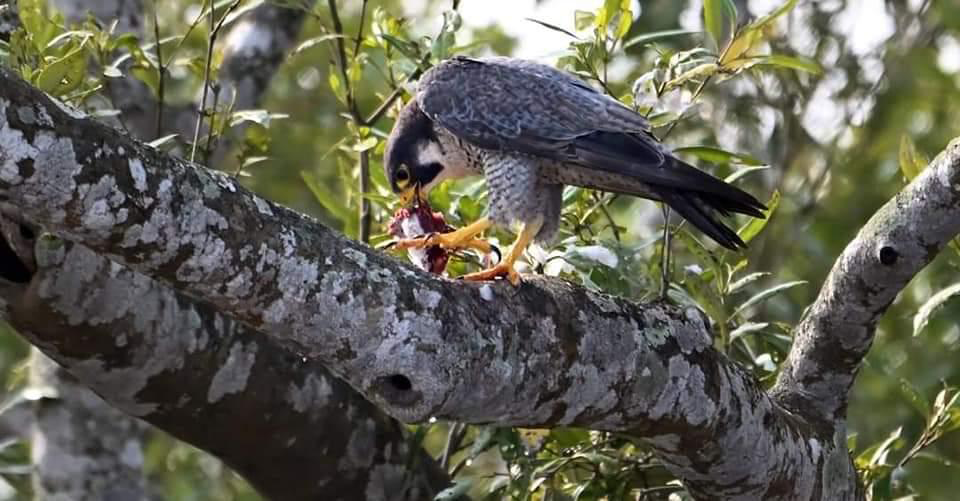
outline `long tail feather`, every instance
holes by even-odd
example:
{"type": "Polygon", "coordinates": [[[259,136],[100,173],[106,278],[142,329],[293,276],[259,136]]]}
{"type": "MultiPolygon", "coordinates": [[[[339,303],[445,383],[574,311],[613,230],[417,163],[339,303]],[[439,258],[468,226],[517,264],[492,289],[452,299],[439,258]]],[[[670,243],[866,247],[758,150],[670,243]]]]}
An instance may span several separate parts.
{"type": "Polygon", "coordinates": [[[678,160],[671,158],[672,164],[666,168],[698,171],[702,176],[695,182],[683,187],[673,186],[651,186],[653,190],[658,193],[663,201],[701,231],[722,246],[734,250],[747,247],[737,233],[725,225],[717,218],[716,214],[727,215],[731,213],[738,213],[760,218],[765,217],[762,211],[767,208],[750,194],[678,160]]]}

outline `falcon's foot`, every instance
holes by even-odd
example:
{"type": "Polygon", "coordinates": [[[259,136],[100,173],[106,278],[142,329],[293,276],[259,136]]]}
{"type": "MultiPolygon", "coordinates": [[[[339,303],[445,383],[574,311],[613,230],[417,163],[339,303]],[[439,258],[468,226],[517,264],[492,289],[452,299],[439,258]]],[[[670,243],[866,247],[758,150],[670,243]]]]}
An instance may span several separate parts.
{"type": "Polygon", "coordinates": [[[520,275],[514,268],[514,264],[533,240],[535,236],[539,231],[542,226],[542,218],[537,218],[535,221],[524,224],[520,234],[514,243],[508,255],[498,264],[486,270],[468,274],[460,277],[465,280],[476,281],[488,281],[503,276],[514,286],[518,286],[521,280],[520,275]]]}
{"type": "Polygon", "coordinates": [[[473,249],[485,254],[490,252],[495,249],[490,243],[485,240],[470,236],[464,240],[460,235],[456,235],[457,231],[447,233],[435,233],[423,237],[397,240],[392,246],[398,250],[415,249],[423,249],[438,246],[446,250],[455,251],[463,249],[473,249]]]}
{"type": "Polygon", "coordinates": [[[500,277],[504,277],[514,286],[518,286],[521,280],[520,275],[514,268],[512,263],[502,262],[488,269],[464,275],[459,278],[470,281],[490,281],[500,277]]]}

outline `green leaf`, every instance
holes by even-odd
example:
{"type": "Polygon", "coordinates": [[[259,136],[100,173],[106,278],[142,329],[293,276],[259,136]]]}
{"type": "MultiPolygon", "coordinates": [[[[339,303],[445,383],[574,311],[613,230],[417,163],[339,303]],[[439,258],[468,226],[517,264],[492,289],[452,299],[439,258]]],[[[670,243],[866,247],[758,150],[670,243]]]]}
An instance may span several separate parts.
{"type": "Polygon", "coordinates": [[[86,54],[82,44],[62,57],[55,60],[41,69],[36,82],[37,86],[42,90],[56,96],[62,96],[71,92],[81,85],[86,74],[87,60],[86,54]]]}
{"type": "Polygon", "coordinates": [[[930,317],[950,299],[954,296],[960,294],[960,283],[956,283],[939,291],[928,299],[919,309],[915,315],[913,321],[913,335],[916,336],[925,328],[929,321],[930,317]]]}
{"type": "Polygon", "coordinates": [[[444,31],[439,34],[434,41],[431,47],[431,55],[438,61],[446,59],[451,47],[455,46],[456,42],[454,32],[444,31]]]}
{"type": "Polygon", "coordinates": [[[346,225],[355,219],[355,213],[342,203],[343,196],[335,193],[327,184],[322,182],[312,173],[308,171],[301,171],[301,176],[307,186],[314,195],[316,200],[337,219],[346,225]]]}
{"type": "Polygon", "coordinates": [[[346,103],[347,96],[345,88],[335,68],[331,65],[328,78],[330,87],[337,99],[342,103],[346,103]]]}
{"type": "Polygon", "coordinates": [[[20,21],[25,30],[32,37],[34,45],[37,49],[41,49],[46,46],[49,42],[61,29],[53,22],[48,18],[46,11],[46,3],[41,0],[20,0],[17,7],[20,21]]]}
{"type": "Polygon", "coordinates": [[[903,134],[901,137],[899,152],[898,156],[900,169],[907,181],[911,181],[924,170],[929,163],[929,159],[924,155],[918,152],[914,143],[909,135],[903,134]]]}
{"type": "Polygon", "coordinates": [[[638,45],[647,44],[673,37],[699,34],[703,32],[693,30],[674,29],[670,30],[665,30],[647,33],[634,37],[624,42],[622,48],[625,50],[633,46],[638,45]]]}
{"type": "Polygon", "coordinates": [[[733,26],[736,21],[737,15],[736,8],[731,0],[704,0],[703,9],[704,26],[714,44],[714,47],[718,49],[723,46],[726,41],[728,34],[733,32],[733,26]]]}
{"type": "Polygon", "coordinates": [[[686,71],[666,84],[665,89],[668,90],[677,87],[690,80],[709,77],[714,75],[720,70],[720,66],[713,62],[700,64],[691,69],[686,71]]]}
{"type": "Polygon", "coordinates": [[[474,458],[488,449],[496,443],[495,439],[496,437],[498,428],[494,426],[481,426],[477,432],[467,457],[474,458]]]}
{"type": "Polygon", "coordinates": [[[767,322],[745,322],[729,333],[730,343],[743,336],[766,329],[770,324],[767,322]]]}
{"type": "Polygon", "coordinates": [[[760,65],[779,67],[791,69],[810,73],[815,75],[819,75],[823,73],[823,68],[819,63],[812,59],[800,56],[790,56],[775,54],[760,58],[755,64],[760,65]]]}
{"type": "Polygon", "coordinates": [[[726,67],[736,67],[736,61],[742,56],[747,55],[752,48],[762,39],[762,31],[754,29],[745,29],[740,32],[725,48],[720,58],[720,64],[726,67]]]}
{"type": "Polygon", "coordinates": [[[857,456],[856,463],[858,467],[863,467],[868,466],[885,464],[887,456],[891,450],[896,449],[897,442],[901,439],[902,427],[897,427],[885,440],[866,449],[857,456]]]}
{"type": "Polygon", "coordinates": [[[526,20],[533,22],[542,26],[546,28],[566,35],[570,37],[576,39],[580,39],[577,35],[565,29],[549,23],[536,19],[527,17],[526,20]]]}
{"type": "Polygon", "coordinates": [[[911,404],[925,419],[929,417],[929,411],[930,405],[918,390],[907,380],[900,377],[899,382],[900,388],[911,404]]]}
{"type": "Polygon", "coordinates": [[[724,177],[724,181],[731,184],[751,173],[770,169],[770,165],[760,165],[758,166],[750,166],[738,169],[725,178],[724,177]]]}
{"type": "Polygon", "coordinates": [[[629,9],[625,10],[621,10],[618,23],[617,28],[615,32],[615,38],[618,40],[623,38],[629,31],[632,25],[633,20],[632,13],[629,9]]]}
{"type": "Polygon", "coordinates": [[[244,169],[263,162],[271,158],[267,156],[251,156],[243,159],[242,163],[241,168],[244,169]]]}
{"type": "Polygon", "coordinates": [[[771,23],[794,8],[798,0],[787,0],[785,3],[770,13],[762,17],[750,24],[750,28],[761,28],[771,23]]]}
{"type": "Polygon", "coordinates": [[[433,499],[436,501],[448,501],[460,498],[472,487],[473,480],[469,478],[459,480],[452,486],[437,493],[433,499]]]}
{"type": "Polygon", "coordinates": [[[263,109],[255,109],[251,110],[242,110],[231,113],[228,126],[233,127],[246,122],[255,123],[265,127],[269,127],[272,121],[278,119],[288,118],[288,115],[280,113],[272,113],[263,109]]]}
{"type": "Polygon", "coordinates": [[[120,78],[123,76],[121,71],[116,67],[111,65],[103,68],[103,76],[110,78],[120,78]]]}
{"type": "Polygon", "coordinates": [[[180,134],[168,134],[168,135],[155,139],[146,144],[153,148],[160,150],[167,150],[168,148],[173,146],[173,140],[180,134]]]}
{"type": "Polygon", "coordinates": [[[730,316],[732,318],[742,314],[752,306],[759,304],[780,293],[797,286],[806,284],[806,281],[793,281],[780,284],[765,290],[751,297],[738,306],[730,316]]]}
{"type": "Polygon", "coordinates": [[[574,25],[576,30],[581,31],[585,30],[589,28],[593,25],[596,20],[596,15],[593,13],[588,11],[576,10],[574,13],[574,25]]]}
{"type": "Polygon", "coordinates": [[[366,151],[376,147],[378,143],[378,138],[371,136],[360,141],[353,145],[352,149],[355,151],[360,152],[366,151]]]}
{"type": "Polygon", "coordinates": [[[587,442],[590,437],[590,431],[581,428],[561,427],[551,429],[550,438],[561,448],[569,448],[587,442]]]}
{"type": "Polygon", "coordinates": [[[747,154],[740,154],[727,151],[719,148],[707,146],[690,146],[675,149],[673,153],[685,153],[693,155],[701,160],[712,164],[723,165],[734,163],[752,166],[766,166],[766,164],[757,158],[747,154]]]}
{"type": "Polygon", "coordinates": [[[738,292],[747,285],[763,277],[771,275],[769,272],[753,272],[731,283],[728,287],[728,294],[732,294],[738,292]]]}
{"type": "Polygon", "coordinates": [[[766,203],[767,209],[764,213],[764,218],[753,218],[736,232],[743,241],[748,243],[762,231],[768,223],[772,215],[776,210],[780,202],[780,194],[778,190],[773,193],[770,200],[766,203]]]}
{"type": "Polygon", "coordinates": [[[384,33],[379,36],[390,46],[396,49],[408,58],[414,61],[419,61],[420,57],[420,46],[413,42],[406,40],[384,33]]]}
{"type": "Polygon", "coordinates": [[[325,34],[320,36],[310,38],[302,42],[294,49],[293,54],[294,55],[298,54],[313,47],[328,41],[338,38],[344,38],[344,35],[338,34],[325,34]]]}
{"type": "Polygon", "coordinates": [[[771,23],[794,7],[796,0],[789,0],[769,14],[741,29],[725,48],[720,58],[720,64],[729,70],[741,70],[759,64],[766,64],[786,67],[818,74],[822,71],[817,63],[805,58],[782,56],[772,56],[760,58],[746,57],[757,44],[764,40],[767,29],[771,23]]]}

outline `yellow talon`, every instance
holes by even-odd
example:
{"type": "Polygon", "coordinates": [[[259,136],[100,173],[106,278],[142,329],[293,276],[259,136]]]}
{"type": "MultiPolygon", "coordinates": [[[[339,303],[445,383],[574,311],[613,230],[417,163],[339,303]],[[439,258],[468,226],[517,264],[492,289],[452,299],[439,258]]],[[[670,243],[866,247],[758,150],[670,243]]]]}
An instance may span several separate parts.
{"type": "Polygon", "coordinates": [[[488,281],[504,275],[513,286],[518,286],[521,280],[520,275],[514,268],[514,264],[533,240],[536,235],[542,227],[542,218],[539,218],[536,222],[525,224],[506,258],[496,265],[488,269],[462,276],[461,279],[472,281],[488,281]]]}
{"type": "Polygon", "coordinates": [[[521,280],[520,275],[510,263],[502,262],[488,269],[464,275],[459,278],[469,281],[490,281],[502,276],[505,276],[508,281],[514,286],[518,286],[521,280]]]}
{"type": "Polygon", "coordinates": [[[465,248],[475,249],[485,253],[490,252],[492,246],[487,242],[475,237],[493,224],[487,218],[483,218],[463,228],[448,233],[434,234],[419,238],[405,239],[399,240],[393,245],[396,249],[401,250],[415,248],[425,248],[439,246],[447,250],[457,250],[465,248]]]}

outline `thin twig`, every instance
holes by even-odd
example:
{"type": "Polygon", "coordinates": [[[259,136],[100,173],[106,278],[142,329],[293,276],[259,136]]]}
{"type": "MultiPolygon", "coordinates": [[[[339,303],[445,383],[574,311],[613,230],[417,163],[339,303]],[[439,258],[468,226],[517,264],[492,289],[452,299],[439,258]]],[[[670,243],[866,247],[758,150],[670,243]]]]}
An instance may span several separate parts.
{"type": "Polygon", "coordinates": [[[613,197],[604,204],[603,195],[597,195],[597,192],[593,192],[597,197],[601,212],[604,216],[617,242],[621,241],[620,233],[607,207],[615,198],[615,196],[613,197]]]}
{"type": "Polygon", "coordinates": [[[404,91],[403,85],[419,77],[422,73],[422,68],[429,60],[429,54],[423,58],[418,66],[405,80],[404,84],[397,85],[389,96],[385,98],[381,104],[364,120],[362,125],[369,126],[374,126],[379,120],[389,109],[397,99],[401,96],[404,91]]]}
{"type": "Polygon", "coordinates": [[[213,47],[214,17],[214,4],[213,0],[209,0],[210,9],[209,16],[209,24],[210,34],[208,38],[208,47],[205,65],[205,74],[204,78],[202,96],[200,105],[192,143],[190,159],[191,163],[195,162],[197,147],[203,122],[209,85],[213,47]]]}
{"type": "Polygon", "coordinates": [[[208,128],[206,141],[203,153],[203,162],[205,165],[209,162],[210,154],[212,150],[211,146],[215,132],[217,111],[221,88],[220,83],[216,82],[211,84],[213,92],[213,101],[210,116],[210,124],[208,128]]]}
{"type": "Polygon", "coordinates": [[[360,46],[362,42],[363,37],[363,33],[365,18],[368,2],[367,0],[362,0],[357,36],[355,40],[354,50],[353,52],[355,56],[359,53],[360,46]]]}
{"type": "Polygon", "coordinates": [[[370,199],[366,196],[370,191],[369,154],[369,149],[360,152],[359,160],[359,189],[360,193],[359,218],[359,239],[364,242],[369,242],[371,232],[372,218],[370,199]]]}
{"type": "MultiPolygon", "coordinates": [[[[701,82],[696,89],[691,99],[690,104],[692,107],[693,105],[701,94],[711,79],[713,75],[707,75],[701,82]]],[[[679,117],[671,123],[670,127],[664,135],[660,139],[661,142],[665,141],[668,136],[672,133],[676,126],[679,122],[679,117]]]]}
{"type": "Polygon", "coordinates": [[[335,42],[337,62],[343,80],[347,95],[347,105],[352,116],[357,120],[360,116],[354,97],[354,91],[350,82],[347,70],[347,64],[345,47],[343,38],[344,32],[336,4],[336,0],[328,0],[329,9],[334,31],[337,36],[334,40],[335,42]]]}
{"type": "Polygon", "coordinates": [[[238,7],[242,0],[235,0],[227,9],[219,21],[215,25],[215,12],[213,0],[210,0],[209,24],[210,28],[205,66],[205,73],[203,85],[203,91],[191,149],[190,162],[194,164],[196,157],[197,147],[204,117],[206,110],[206,105],[208,93],[210,86],[210,77],[213,52],[217,34],[222,27],[226,18],[232,11],[238,7]]]}
{"type": "Polygon", "coordinates": [[[166,70],[163,59],[157,11],[157,0],[153,1],[153,17],[154,31],[159,78],[158,85],[158,100],[156,114],[155,137],[160,138],[163,134],[163,113],[165,106],[165,74],[166,70]]]}
{"type": "Polygon", "coordinates": [[[453,455],[459,448],[459,446],[465,436],[466,436],[467,428],[464,424],[457,422],[451,422],[446,444],[440,462],[440,468],[445,471],[447,470],[453,455]]]}

